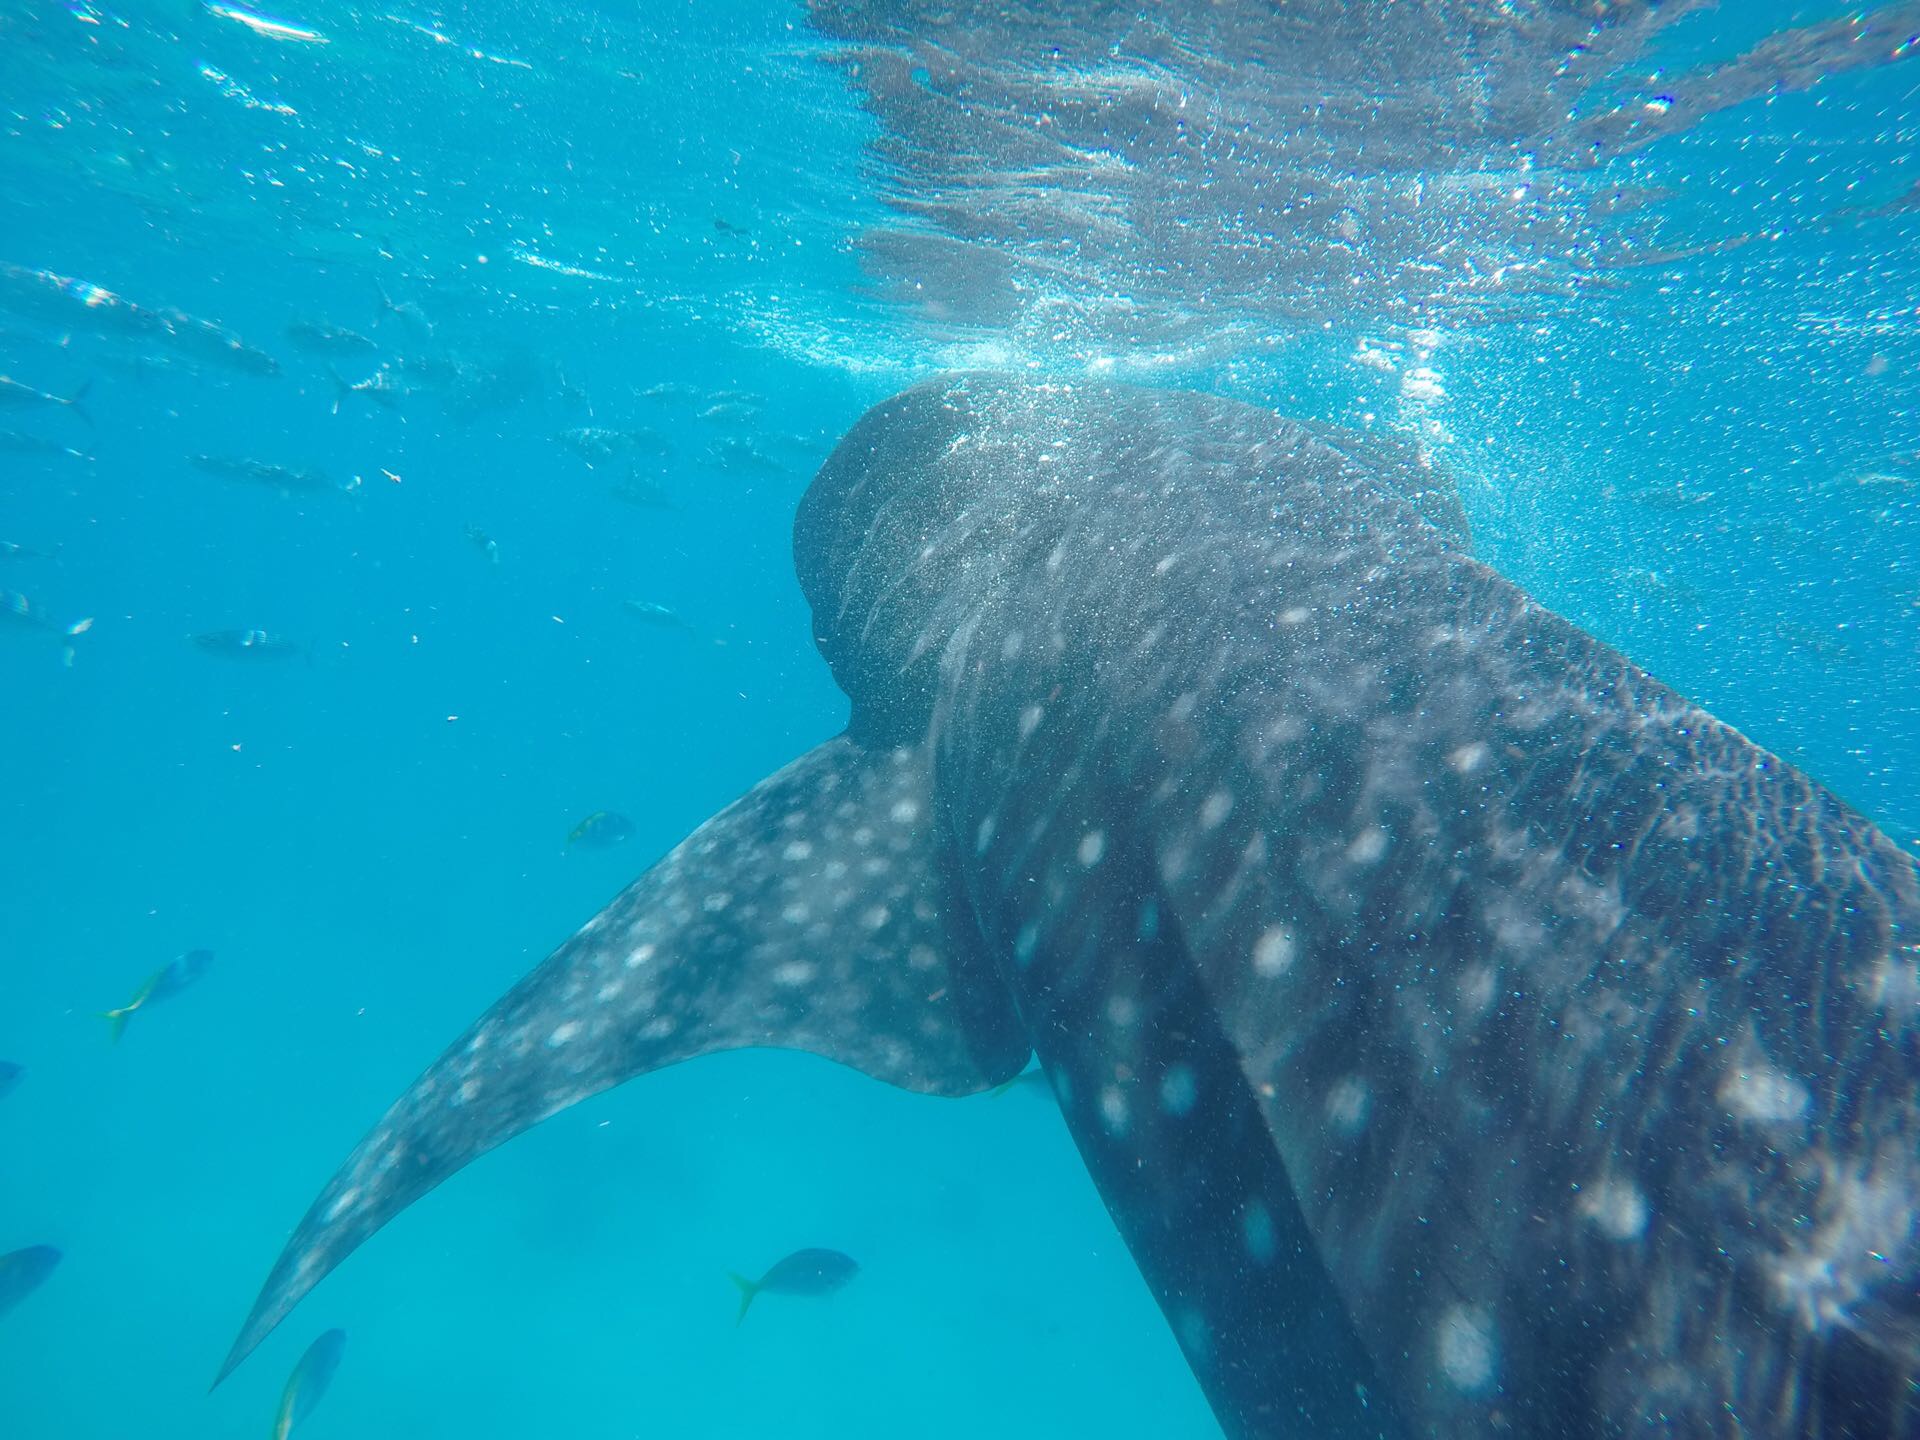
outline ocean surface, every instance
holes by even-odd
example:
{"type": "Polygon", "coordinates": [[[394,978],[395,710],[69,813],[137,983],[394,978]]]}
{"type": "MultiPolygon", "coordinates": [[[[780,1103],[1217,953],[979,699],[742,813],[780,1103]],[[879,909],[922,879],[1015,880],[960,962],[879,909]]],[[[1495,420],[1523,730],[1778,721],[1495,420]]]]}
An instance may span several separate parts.
{"type": "Polygon", "coordinates": [[[640,870],[726,801],[841,726],[846,706],[816,654],[788,552],[793,509],[814,469],[861,411],[918,378],[963,365],[1196,386],[1400,437],[1458,480],[1485,558],[1912,844],[1920,807],[1920,6],[1578,5],[771,3],[366,5],[326,0],[266,12],[178,0],[0,0],[0,374],[0,740],[0,1058],[25,1070],[0,1103],[0,1251],[55,1245],[59,1267],[0,1317],[0,1438],[206,1440],[269,1434],[289,1371],[316,1335],[344,1328],[346,1352],[303,1437],[1209,1437],[1219,1431],[1048,1101],[1030,1087],[958,1102],[912,1097],[805,1056],[747,1052],[693,1061],[577,1107],[479,1163],[369,1243],[218,1391],[206,1389],[274,1254],[338,1159],[447,1040],[640,870]],[[813,1245],[851,1254],[861,1272],[831,1298],[765,1297],[741,1325],[729,1280],[813,1245]],[[211,950],[205,978],[108,1024],[170,960],[211,950]]]}

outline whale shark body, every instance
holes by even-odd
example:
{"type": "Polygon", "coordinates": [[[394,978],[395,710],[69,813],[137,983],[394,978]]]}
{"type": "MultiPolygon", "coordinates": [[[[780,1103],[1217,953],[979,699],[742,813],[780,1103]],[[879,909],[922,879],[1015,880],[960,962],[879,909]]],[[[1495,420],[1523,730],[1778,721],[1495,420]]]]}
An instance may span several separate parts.
{"type": "Polygon", "coordinates": [[[1910,858],[1828,792],[1652,679],[1476,561],[1450,487],[1392,444],[1201,395],[963,375],[924,384],[870,411],[829,458],[799,506],[794,549],[820,649],[852,703],[849,727],[703,825],[482,1016],[392,1107],[325,1188],[279,1258],[226,1363],[229,1371],[359,1242],[474,1157],[582,1098],[678,1060],[754,1044],[812,1051],[909,1090],[959,1097],[1005,1082],[1036,1052],[1089,1169],[1226,1433],[1234,1437],[1888,1437],[1920,1433],[1920,876],[1910,858]]]}

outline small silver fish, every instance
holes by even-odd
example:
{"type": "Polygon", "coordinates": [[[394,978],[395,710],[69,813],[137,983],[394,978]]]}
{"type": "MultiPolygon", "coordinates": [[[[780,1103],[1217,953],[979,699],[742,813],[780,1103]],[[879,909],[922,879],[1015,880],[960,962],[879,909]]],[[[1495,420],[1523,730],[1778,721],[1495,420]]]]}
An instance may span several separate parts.
{"type": "Polygon", "coordinates": [[[51,271],[0,263],[0,305],[29,317],[65,326],[84,327],[89,333],[109,337],[133,337],[153,341],[184,354],[254,375],[274,375],[279,369],[277,361],[220,326],[172,307],[152,308],[136,304],[102,286],[51,271]]]}
{"type": "Polygon", "coordinates": [[[275,660],[307,655],[305,647],[284,637],[259,629],[234,629],[194,634],[189,637],[190,642],[205,653],[226,658],[253,660],[275,660]]]}
{"type": "Polygon", "coordinates": [[[1620,573],[1620,579],[1630,588],[1648,593],[1661,599],[1688,606],[1700,605],[1703,597],[1697,589],[1669,571],[1642,567],[1631,567],[1620,573]]]}
{"type": "Polygon", "coordinates": [[[350,329],[322,323],[294,322],[286,327],[286,335],[296,347],[308,353],[320,355],[361,355],[378,353],[379,347],[377,342],[350,329]]]}
{"type": "Polygon", "coordinates": [[[681,382],[660,382],[650,386],[635,389],[634,394],[639,398],[657,402],[688,400],[694,398],[698,393],[695,387],[681,382]]]}
{"type": "Polygon", "coordinates": [[[265,377],[278,375],[280,366],[272,356],[247,344],[236,335],[220,326],[175,309],[168,309],[158,312],[162,319],[164,343],[183,353],[248,374],[265,377]]]}
{"type": "Polygon", "coordinates": [[[328,369],[336,390],[333,413],[338,414],[343,403],[352,396],[359,396],[386,409],[397,409],[400,403],[413,393],[412,389],[391,367],[383,366],[359,382],[349,382],[335,370],[328,369]]]}
{"type": "Polygon", "coordinates": [[[382,320],[389,315],[401,320],[430,338],[434,329],[433,323],[417,303],[410,301],[395,302],[384,287],[376,283],[379,299],[379,315],[382,320]]]}
{"type": "Polygon", "coordinates": [[[698,634],[696,628],[676,611],[660,603],[636,599],[628,599],[623,602],[623,607],[629,615],[648,624],[689,634],[698,634]]]}
{"type": "Polygon", "coordinates": [[[189,463],[209,474],[274,487],[286,495],[295,492],[320,494],[329,493],[349,494],[359,490],[361,483],[359,477],[353,477],[343,484],[336,483],[322,470],[289,467],[244,457],[224,457],[208,455],[189,456],[189,463]]]}
{"type": "Polygon", "coordinates": [[[49,271],[0,262],[0,303],[19,314],[57,325],[83,325],[93,334],[155,336],[164,333],[165,323],[160,314],[136,305],[100,285],[49,271]]]}
{"type": "Polygon", "coordinates": [[[64,638],[76,637],[89,631],[95,621],[90,617],[71,622],[58,621],[48,616],[23,593],[0,588],[0,620],[21,627],[47,632],[64,638]]]}
{"type": "Polygon", "coordinates": [[[104,352],[97,357],[99,363],[111,370],[130,377],[140,383],[159,377],[169,377],[183,373],[185,367],[181,361],[171,355],[142,351],[124,353],[104,352]]]}
{"type": "Polygon", "coordinates": [[[71,395],[65,396],[45,391],[0,374],[0,409],[20,409],[32,407],[65,408],[91,425],[92,417],[83,404],[91,386],[91,381],[83,382],[71,395]]]}
{"type": "Polygon", "coordinates": [[[785,468],[779,461],[759,449],[750,442],[739,438],[727,438],[708,448],[703,457],[704,462],[713,468],[757,471],[763,473],[782,473],[785,468]]]}
{"type": "Polygon", "coordinates": [[[1806,655],[1826,666],[1850,666],[1858,660],[1858,654],[1831,630],[1806,625],[1791,621],[1783,620],[1775,624],[1774,634],[1797,653],[1806,655]]]}
{"type": "Polygon", "coordinates": [[[1851,483],[1858,487],[1889,490],[1899,490],[1912,489],[1920,485],[1920,472],[1911,473],[1893,468],[1881,468],[1861,472],[1852,476],[1851,483]]]}
{"type": "Polygon", "coordinates": [[[1688,490],[1677,484],[1647,487],[1633,492],[1626,498],[1640,508],[1662,513],[1679,513],[1713,503],[1715,497],[1713,492],[1688,490]]]}
{"type": "Polygon", "coordinates": [[[662,436],[648,428],[626,430],[602,427],[577,427],[562,432],[555,438],[589,464],[611,459],[618,455],[637,452],[663,454],[671,448],[662,436]]]}
{"type": "Polygon", "coordinates": [[[490,563],[496,565],[500,564],[501,554],[498,543],[488,534],[476,526],[468,525],[465,531],[467,540],[483,554],[490,563]]]}
{"type": "Polygon", "coordinates": [[[637,508],[668,509],[677,508],[668,493],[659,483],[637,473],[631,473],[627,479],[614,485],[609,492],[615,499],[637,508]]]}
{"type": "Polygon", "coordinates": [[[90,464],[94,462],[95,457],[70,446],[41,437],[8,430],[0,430],[0,452],[27,455],[45,455],[66,457],[90,464]]]}

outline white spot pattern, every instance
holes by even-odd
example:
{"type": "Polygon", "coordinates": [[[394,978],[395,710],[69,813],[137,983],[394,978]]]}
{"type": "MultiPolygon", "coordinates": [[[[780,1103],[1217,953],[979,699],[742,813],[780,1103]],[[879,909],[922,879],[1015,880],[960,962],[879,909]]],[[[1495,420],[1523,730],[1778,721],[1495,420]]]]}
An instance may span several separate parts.
{"type": "Polygon", "coordinates": [[[1264,930],[1252,948],[1252,963],[1256,974],[1264,978],[1275,978],[1285,973],[1292,966],[1296,952],[1296,945],[1292,930],[1284,924],[1274,924],[1264,930]]]}
{"type": "Polygon", "coordinates": [[[1468,1394],[1484,1390],[1494,1378],[1496,1351],[1490,1317],[1483,1307],[1456,1303],[1443,1313],[1438,1328],[1436,1342],[1441,1370],[1456,1388],[1468,1394]]]}
{"type": "Polygon", "coordinates": [[[1190,1067],[1182,1063],[1177,1063],[1169,1067],[1162,1079],[1160,1090],[1162,1109],[1174,1117],[1184,1117],[1191,1112],[1197,1100],[1197,1082],[1190,1067]]]}

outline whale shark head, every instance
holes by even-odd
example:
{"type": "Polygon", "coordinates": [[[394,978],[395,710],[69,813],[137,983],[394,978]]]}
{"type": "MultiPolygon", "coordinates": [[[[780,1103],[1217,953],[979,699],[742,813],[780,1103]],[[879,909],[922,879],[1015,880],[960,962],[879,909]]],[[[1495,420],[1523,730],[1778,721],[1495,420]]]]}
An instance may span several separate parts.
{"type": "Polygon", "coordinates": [[[1074,442],[1073,416],[1036,407],[1048,392],[1009,385],[999,376],[978,375],[919,386],[876,407],[858,422],[829,457],[797,508],[793,548],[798,577],[813,614],[816,643],[853,705],[853,732],[866,736],[922,738],[932,715],[943,645],[1008,566],[1045,551],[1058,527],[1058,511],[1072,500],[1045,466],[1030,471],[1014,505],[1001,504],[1000,468],[1025,458],[1025,445],[1006,443],[1036,422],[1050,429],[1048,443],[1062,448],[1074,442]]]}
{"type": "Polygon", "coordinates": [[[872,408],[836,447],[799,503],[794,532],[795,569],[814,616],[815,642],[853,704],[855,731],[909,738],[923,734],[933,709],[941,647],[988,600],[1050,556],[1073,519],[1111,505],[1135,519],[1128,543],[1147,544],[1182,520],[1179,509],[1138,504],[1159,479],[1178,474],[1220,482],[1257,493],[1287,483],[1283,473],[1261,474],[1262,462],[1290,443],[1315,445],[1324,460],[1348,464],[1365,485],[1409,502],[1428,527],[1464,546],[1470,538],[1465,513],[1452,482],[1403,440],[1312,423],[1280,422],[1270,412],[1194,392],[1134,410],[1098,401],[1142,392],[1107,386],[1036,383],[980,371],[925,382],[872,408]]]}
{"type": "Polygon", "coordinates": [[[1473,557],[1457,496],[1411,448],[1210,396],[963,374],[923,384],[869,412],[833,451],[798,509],[794,554],[820,650],[853,705],[849,729],[752,790],[659,862],[457,1039],[359,1144],[295,1231],[230,1353],[229,1370],[363,1238],[474,1157],[582,1097],[673,1062],[747,1044],[802,1048],[928,1095],[968,1096],[1006,1080],[1037,1052],[1077,1145],[1225,1432],[1236,1437],[1466,1437],[1892,1436],[1920,1422],[1920,872],[1889,840],[1830,794],[1530,599],[1473,557]]]}

